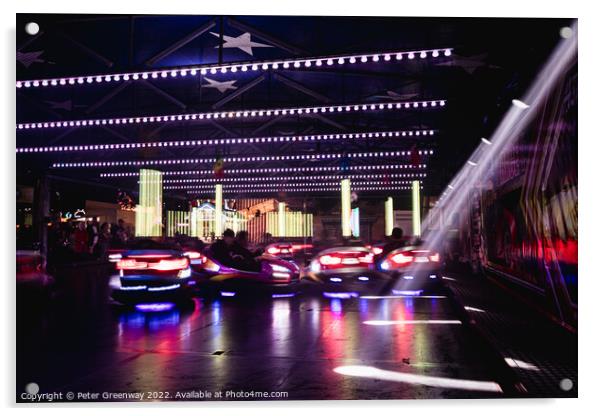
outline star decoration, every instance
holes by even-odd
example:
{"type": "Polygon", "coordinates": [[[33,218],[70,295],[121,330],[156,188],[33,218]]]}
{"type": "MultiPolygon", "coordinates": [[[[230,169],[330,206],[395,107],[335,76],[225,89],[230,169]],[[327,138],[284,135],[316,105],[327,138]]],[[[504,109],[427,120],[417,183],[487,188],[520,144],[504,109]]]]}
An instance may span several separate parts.
{"type": "Polygon", "coordinates": [[[234,90],[238,88],[237,86],[233,85],[236,81],[236,80],[220,82],[206,77],[202,78],[209,83],[201,85],[201,88],[213,88],[217,89],[220,93],[223,93],[228,90],[234,90]]]}
{"type": "MultiPolygon", "coordinates": [[[[224,42],[222,46],[224,48],[237,48],[252,56],[253,56],[253,48],[270,48],[274,46],[251,41],[251,33],[245,32],[239,36],[235,37],[224,35],[224,42]]],[[[219,33],[209,32],[216,37],[220,37],[219,33]]],[[[219,45],[215,47],[215,48],[219,48],[219,45]]]]}
{"type": "Polygon", "coordinates": [[[466,57],[456,56],[451,60],[445,62],[441,62],[436,64],[438,66],[454,66],[461,67],[463,70],[472,75],[478,68],[483,67],[494,69],[500,68],[499,66],[491,65],[486,63],[485,60],[488,54],[480,54],[466,57]]]}
{"type": "Polygon", "coordinates": [[[23,52],[17,51],[16,55],[16,59],[28,69],[32,64],[37,63],[42,63],[47,62],[39,57],[45,52],[43,51],[23,52]]]}
{"type": "Polygon", "coordinates": [[[418,94],[413,93],[405,94],[400,94],[394,91],[388,90],[385,95],[376,95],[371,98],[385,99],[389,99],[397,101],[402,101],[409,100],[417,96],[418,94]]]}
{"type": "Polygon", "coordinates": [[[51,107],[49,108],[55,110],[59,110],[72,111],[74,108],[79,107],[86,107],[83,105],[74,105],[72,101],[73,100],[68,100],[64,101],[44,101],[51,107]]]}

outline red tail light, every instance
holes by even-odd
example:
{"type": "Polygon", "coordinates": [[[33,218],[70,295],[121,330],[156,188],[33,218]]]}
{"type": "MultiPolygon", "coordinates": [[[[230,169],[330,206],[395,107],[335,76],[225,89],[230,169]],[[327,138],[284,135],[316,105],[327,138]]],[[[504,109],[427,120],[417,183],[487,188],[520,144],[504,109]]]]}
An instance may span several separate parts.
{"type": "Polygon", "coordinates": [[[418,263],[428,263],[430,262],[437,263],[440,261],[440,257],[439,253],[428,250],[408,250],[390,256],[390,261],[397,265],[406,265],[413,262],[418,263]]]}
{"type": "Polygon", "coordinates": [[[379,247],[372,247],[372,249],[371,249],[373,254],[378,255],[382,253],[383,252],[383,248],[379,247]]]}
{"type": "Polygon", "coordinates": [[[189,265],[189,259],[185,257],[184,258],[170,259],[163,259],[156,263],[140,262],[129,258],[120,260],[116,266],[118,270],[151,270],[164,271],[181,270],[187,268],[189,265]]]}
{"type": "Polygon", "coordinates": [[[179,270],[187,268],[189,265],[189,259],[185,257],[181,258],[169,260],[161,260],[157,263],[153,263],[148,265],[148,269],[163,271],[179,270]]]}
{"type": "Polygon", "coordinates": [[[318,258],[318,262],[322,269],[331,269],[355,267],[370,267],[373,263],[373,254],[365,251],[342,251],[323,255],[318,258]]]}
{"type": "Polygon", "coordinates": [[[319,258],[319,262],[323,265],[327,266],[332,265],[337,265],[341,264],[342,260],[340,257],[328,255],[324,255],[319,258]]]}
{"type": "Polygon", "coordinates": [[[117,262],[116,268],[119,270],[129,270],[146,269],[146,268],[148,264],[147,262],[139,262],[134,259],[122,259],[117,262]]]}
{"type": "Polygon", "coordinates": [[[269,247],[267,250],[269,254],[275,255],[280,253],[280,249],[277,247],[269,247]]]}
{"type": "Polygon", "coordinates": [[[392,256],[391,259],[395,264],[402,265],[410,263],[414,260],[414,257],[410,255],[407,255],[407,251],[406,253],[400,253],[392,256]]]}
{"type": "Polygon", "coordinates": [[[194,251],[188,251],[183,253],[184,255],[185,256],[191,259],[197,259],[201,258],[201,253],[194,251]]]}
{"type": "Polygon", "coordinates": [[[292,251],[297,251],[305,249],[309,249],[313,248],[313,245],[311,244],[293,244],[292,247],[292,251]]]}

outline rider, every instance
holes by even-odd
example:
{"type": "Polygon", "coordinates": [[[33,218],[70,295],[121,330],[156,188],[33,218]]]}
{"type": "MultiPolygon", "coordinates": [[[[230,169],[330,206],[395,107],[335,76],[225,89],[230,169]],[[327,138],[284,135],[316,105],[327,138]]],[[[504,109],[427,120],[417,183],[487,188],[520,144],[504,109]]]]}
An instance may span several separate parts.
{"type": "Polygon", "coordinates": [[[227,266],[234,266],[234,262],[231,255],[233,247],[235,240],[235,234],[233,230],[229,229],[225,229],[222,235],[222,239],[218,239],[211,245],[210,249],[213,255],[217,261],[227,266]]]}
{"type": "Polygon", "coordinates": [[[254,271],[259,272],[261,267],[256,258],[262,253],[252,252],[248,249],[248,232],[243,230],[238,232],[236,236],[236,239],[232,247],[232,257],[238,264],[240,270],[254,271]]]}
{"type": "Polygon", "coordinates": [[[390,252],[406,245],[405,241],[403,239],[403,231],[400,227],[396,227],[392,229],[392,233],[390,239],[384,247],[380,257],[384,258],[390,252]]]}

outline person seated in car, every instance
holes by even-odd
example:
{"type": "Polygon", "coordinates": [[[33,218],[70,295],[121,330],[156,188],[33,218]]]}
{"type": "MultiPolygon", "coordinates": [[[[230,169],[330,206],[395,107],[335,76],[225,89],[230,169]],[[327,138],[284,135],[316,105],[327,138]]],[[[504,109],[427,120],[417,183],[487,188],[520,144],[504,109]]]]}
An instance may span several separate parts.
{"type": "Polygon", "coordinates": [[[261,266],[258,258],[257,257],[261,255],[260,251],[251,252],[248,248],[249,243],[248,238],[248,231],[239,231],[236,236],[234,244],[233,242],[231,256],[237,262],[238,266],[237,268],[241,270],[252,271],[260,271],[261,266]]]}
{"type": "Polygon", "coordinates": [[[388,242],[384,245],[382,253],[379,256],[379,258],[383,258],[392,251],[405,246],[407,244],[403,238],[403,231],[400,227],[396,227],[392,229],[392,233],[388,242]]]}
{"type": "Polygon", "coordinates": [[[235,267],[235,262],[232,256],[232,251],[235,240],[235,234],[233,230],[229,229],[225,229],[222,235],[222,239],[218,239],[210,246],[210,250],[215,260],[224,265],[231,267],[235,267]]]}

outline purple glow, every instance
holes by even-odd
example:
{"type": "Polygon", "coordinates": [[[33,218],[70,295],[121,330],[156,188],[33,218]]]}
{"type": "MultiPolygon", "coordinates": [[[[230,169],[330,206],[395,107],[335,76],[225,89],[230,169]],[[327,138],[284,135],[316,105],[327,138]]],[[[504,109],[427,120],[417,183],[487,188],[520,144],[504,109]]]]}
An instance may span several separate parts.
{"type": "Polygon", "coordinates": [[[272,294],[272,298],[287,298],[294,297],[295,295],[295,293],[284,293],[282,294],[272,294]]]}
{"type": "Polygon", "coordinates": [[[419,296],[424,291],[422,290],[399,290],[393,289],[392,292],[393,294],[398,295],[415,296],[419,296]]]}
{"type": "Polygon", "coordinates": [[[233,297],[237,294],[234,292],[227,292],[224,291],[220,292],[220,295],[224,297],[233,297]]]}
{"type": "Polygon", "coordinates": [[[138,304],[134,307],[139,311],[146,312],[157,312],[166,311],[171,309],[175,307],[174,303],[167,302],[165,303],[156,303],[138,304]]]}
{"type": "Polygon", "coordinates": [[[342,282],[342,279],[337,277],[331,277],[329,280],[333,282],[342,282]]]}
{"type": "Polygon", "coordinates": [[[348,299],[358,297],[358,293],[356,292],[324,292],[323,295],[324,297],[336,299],[348,299]]]}

